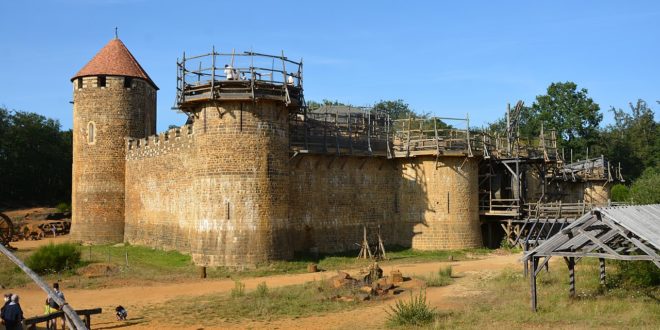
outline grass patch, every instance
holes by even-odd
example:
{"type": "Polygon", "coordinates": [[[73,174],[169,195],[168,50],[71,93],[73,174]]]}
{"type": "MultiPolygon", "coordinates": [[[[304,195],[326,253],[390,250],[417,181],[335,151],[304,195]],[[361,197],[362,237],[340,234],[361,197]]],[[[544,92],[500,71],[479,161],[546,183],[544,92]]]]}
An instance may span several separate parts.
{"type": "Polygon", "coordinates": [[[349,289],[336,289],[331,287],[323,281],[314,281],[299,285],[294,285],[277,288],[268,288],[265,283],[259,284],[255,290],[247,292],[243,291],[243,295],[227,294],[208,295],[192,298],[182,298],[145,308],[140,313],[154,319],[166,319],[173,324],[178,325],[202,324],[204,326],[216,326],[225,322],[232,322],[239,323],[244,320],[271,320],[283,318],[294,318],[335,312],[355,308],[361,304],[369,304],[369,302],[362,303],[337,301],[333,298],[339,295],[349,295],[354,293],[349,289]]]}
{"type": "Polygon", "coordinates": [[[388,313],[388,325],[398,327],[408,327],[412,326],[417,327],[426,325],[432,322],[437,314],[436,310],[428,305],[426,298],[426,290],[421,290],[417,296],[410,294],[410,299],[408,300],[402,299],[397,301],[388,313]]]}
{"type": "Polygon", "coordinates": [[[426,282],[426,287],[439,287],[448,285],[454,282],[452,275],[452,266],[450,265],[445,267],[441,267],[436,273],[432,273],[428,276],[421,276],[420,278],[426,282]]]}
{"type": "Polygon", "coordinates": [[[239,281],[240,280],[235,280],[234,282],[235,284],[231,291],[231,297],[233,298],[237,298],[245,296],[245,284],[239,281]]]}
{"type": "MultiPolygon", "coordinates": [[[[449,314],[435,320],[431,328],[442,329],[489,328],[617,328],[656,329],[660,321],[660,290],[657,286],[652,288],[631,290],[622,288],[607,291],[600,285],[598,260],[586,258],[580,261],[576,267],[576,280],[577,298],[571,299],[568,295],[568,271],[562,259],[552,263],[549,272],[541,271],[537,282],[538,300],[538,312],[534,313],[530,311],[529,279],[524,277],[519,269],[508,269],[493,278],[471,283],[483,294],[477,296],[456,298],[455,303],[456,309],[449,314]]],[[[608,263],[608,274],[615,274],[618,270],[614,263],[608,263]]]]}
{"type": "MultiPolygon", "coordinates": [[[[111,287],[120,283],[124,285],[191,280],[198,278],[199,274],[190,256],[174,251],[167,251],[125,244],[126,245],[108,245],[78,246],[81,256],[81,266],[93,263],[108,263],[116,265],[120,272],[108,277],[87,278],[69,270],[44,275],[46,280],[65,280],[67,288],[90,288],[111,287]]],[[[297,253],[292,261],[276,261],[249,269],[239,270],[223,267],[208,267],[207,278],[242,278],[267,276],[281,274],[306,273],[308,263],[317,263],[320,269],[330,271],[355,268],[364,268],[371,264],[370,260],[356,259],[357,251],[349,251],[343,253],[314,255],[297,253]]],[[[444,251],[419,251],[395,246],[387,248],[389,260],[380,262],[381,267],[392,263],[442,261],[457,260],[476,258],[492,251],[485,249],[475,249],[444,251]]],[[[0,267],[0,283],[6,287],[19,287],[29,282],[28,278],[15,270],[7,259],[9,267],[0,267]]],[[[18,250],[17,255],[24,260],[32,254],[35,250],[18,250]]],[[[0,265],[4,265],[5,260],[0,260],[0,265]]]]}
{"type": "MultiPolygon", "coordinates": [[[[26,274],[12,262],[7,258],[1,255],[0,260],[0,287],[8,288],[12,288],[21,287],[28,283],[30,280],[26,274]]],[[[20,252],[16,255],[20,258],[24,258],[27,253],[20,253],[20,252]]]]}

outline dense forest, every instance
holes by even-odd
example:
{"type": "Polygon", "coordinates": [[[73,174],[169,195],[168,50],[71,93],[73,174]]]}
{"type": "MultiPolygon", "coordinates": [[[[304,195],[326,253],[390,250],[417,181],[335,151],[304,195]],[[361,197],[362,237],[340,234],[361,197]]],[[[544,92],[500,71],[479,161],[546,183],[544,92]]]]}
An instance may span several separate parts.
{"type": "Polygon", "coordinates": [[[0,209],[36,205],[53,205],[70,200],[71,190],[72,136],[71,130],[62,131],[60,123],[56,120],[50,119],[38,114],[20,111],[11,111],[5,108],[0,108],[0,209]]]}
{"type": "MultiPolygon", "coordinates": [[[[612,200],[639,203],[660,203],[660,136],[658,132],[659,123],[655,121],[654,112],[649,104],[643,100],[631,102],[628,109],[609,108],[614,118],[613,123],[602,127],[603,111],[597,103],[589,97],[587,89],[580,88],[572,82],[551,83],[546,94],[537,96],[533,103],[521,109],[519,124],[521,136],[538,136],[541,126],[557,130],[561,149],[572,150],[574,159],[584,159],[587,155],[591,157],[603,155],[614,164],[620,163],[626,182],[614,186],[612,190],[612,200]]],[[[71,188],[72,136],[71,130],[62,131],[59,122],[34,113],[10,110],[0,107],[0,196],[0,209],[37,205],[51,205],[70,202],[71,188]]],[[[374,104],[375,109],[388,112],[393,119],[430,116],[409,107],[404,100],[382,100],[374,104]]],[[[324,100],[320,102],[308,102],[311,108],[323,105],[346,105],[338,101],[324,100]]],[[[505,123],[505,117],[489,125],[491,130],[503,130],[505,123]]]]}

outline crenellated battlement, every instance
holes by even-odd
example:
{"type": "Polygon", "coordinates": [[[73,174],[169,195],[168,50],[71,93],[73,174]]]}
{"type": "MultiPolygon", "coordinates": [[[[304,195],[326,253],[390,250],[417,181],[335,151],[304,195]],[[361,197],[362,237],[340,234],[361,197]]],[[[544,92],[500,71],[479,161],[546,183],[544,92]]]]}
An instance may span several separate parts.
{"type": "Polygon", "coordinates": [[[193,125],[184,125],[177,128],[173,128],[161,133],[144,138],[139,139],[133,138],[126,138],[126,160],[137,160],[148,157],[154,157],[162,154],[166,154],[190,148],[193,142],[194,132],[193,125]]]}

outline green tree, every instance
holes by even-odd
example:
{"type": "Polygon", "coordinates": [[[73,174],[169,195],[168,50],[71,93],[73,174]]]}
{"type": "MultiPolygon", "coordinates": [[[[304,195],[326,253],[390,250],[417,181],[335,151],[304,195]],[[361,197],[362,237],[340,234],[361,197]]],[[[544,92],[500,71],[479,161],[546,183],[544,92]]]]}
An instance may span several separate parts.
{"type": "Polygon", "coordinates": [[[546,94],[537,96],[535,101],[530,108],[523,108],[521,115],[521,133],[534,136],[539,134],[542,123],[545,129],[553,129],[557,130],[560,146],[567,150],[572,149],[575,158],[581,158],[585,156],[587,148],[598,143],[598,128],[602,118],[599,105],[592,100],[587,94],[587,89],[578,89],[576,84],[572,82],[556,82],[549,86],[546,94]]]}
{"type": "Polygon", "coordinates": [[[605,155],[615,164],[621,163],[626,178],[633,179],[639,176],[645,168],[660,166],[660,135],[658,131],[658,124],[654,119],[654,113],[644,100],[639,100],[634,104],[630,102],[630,113],[614,108],[610,109],[614,115],[615,122],[604,129],[601,133],[599,152],[605,155]]]}
{"type": "Polygon", "coordinates": [[[405,119],[409,117],[416,118],[423,118],[428,117],[428,114],[421,114],[416,112],[410,108],[410,106],[401,99],[396,100],[381,100],[375,104],[374,103],[373,109],[379,111],[383,111],[389,114],[390,119],[394,120],[399,119],[405,119]]]}
{"type": "Polygon", "coordinates": [[[3,206],[15,206],[39,203],[55,203],[69,200],[71,183],[72,143],[72,134],[71,130],[62,132],[58,121],[33,113],[18,111],[10,111],[4,108],[0,108],[0,174],[0,194],[3,206]]]}
{"type": "Polygon", "coordinates": [[[630,189],[630,199],[635,204],[656,204],[660,203],[660,168],[647,168],[638,179],[634,181],[630,189]]]}

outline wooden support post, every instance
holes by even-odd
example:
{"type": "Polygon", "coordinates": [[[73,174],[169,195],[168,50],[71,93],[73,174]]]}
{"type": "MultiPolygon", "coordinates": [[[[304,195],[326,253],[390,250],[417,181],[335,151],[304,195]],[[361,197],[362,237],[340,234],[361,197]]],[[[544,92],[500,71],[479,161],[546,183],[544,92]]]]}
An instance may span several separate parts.
{"type": "Polygon", "coordinates": [[[528,270],[529,264],[529,262],[531,261],[527,260],[524,262],[524,266],[523,273],[524,277],[527,277],[529,272],[528,270]]]}
{"type": "Polygon", "coordinates": [[[530,279],[531,301],[531,310],[534,312],[538,311],[537,310],[537,297],[536,276],[536,270],[535,272],[538,262],[538,258],[534,256],[531,259],[531,264],[532,268],[530,274],[530,279]]]}
{"type": "Polygon", "coordinates": [[[603,258],[599,258],[600,270],[600,285],[604,286],[606,283],[606,278],[605,263],[605,259],[603,258]]]}
{"type": "Polygon", "coordinates": [[[575,259],[574,257],[570,257],[567,259],[567,263],[569,272],[569,295],[571,298],[575,297],[575,270],[574,272],[575,264],[575,259]]]}

